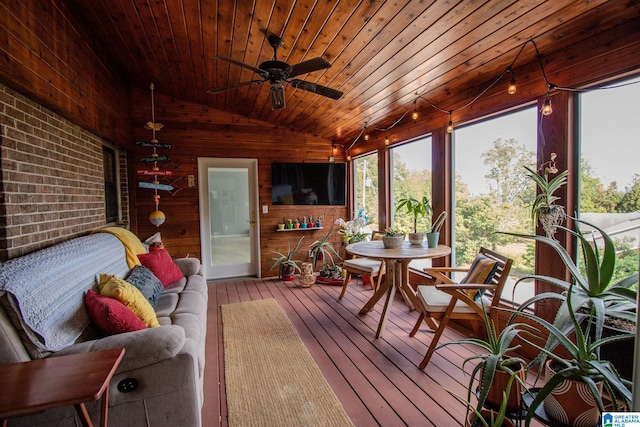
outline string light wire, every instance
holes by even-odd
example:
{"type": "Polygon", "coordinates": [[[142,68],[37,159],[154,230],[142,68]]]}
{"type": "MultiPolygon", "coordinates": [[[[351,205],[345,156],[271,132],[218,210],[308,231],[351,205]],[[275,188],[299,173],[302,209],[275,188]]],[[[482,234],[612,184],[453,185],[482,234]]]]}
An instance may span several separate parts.
{"type": "MultiPolygon", "coordinates": [[[[514,94],[516,90],[513,67],[527,45],[531,43],[535,50],[538,63],[544,80],[548,87],[545,102],[541,112],[546,115],[551,114],[552,110],[549,95],[551,91],[556,90],[579,92],[583,92],[595,90],[613,89],[636,84],[640,84],[640,81],[636,82],[632,82],[609,86],[604,85],[585,89],[579,89],[559,86],[549,81],[544,66],[541,55],[535,40],[529,39],[523,43],[515,57],[506,69],[484,89],[476,96],[464,105],[454,109],[446,109],[437,105],[424,96],[427,91],[426,87],[421,95],[416,92],[416,98],[412,101],[413,109],[408,109],[394,122],[389,126],[385,128],[374,127],[375,131],[385,132],[385,141],[388,141],[388,132],[400,123],[409,112],[413,111],[412,118],[415,122],[418,118],[417,111],[417,101],[421,99],[436,110],[449,115],[449,122],[447,128],[447,132],[452,132],[453,128],[452,114],[457,111],[465,109],[471,106],[487,92],[495,86],[507,73],[511,74],[512,78],[509,84],[509,93],[514,94]]],[[[348,148],[351,149],[358,142],[360,138],[367,129],[368,120],[361,131],[348,148]]]]}

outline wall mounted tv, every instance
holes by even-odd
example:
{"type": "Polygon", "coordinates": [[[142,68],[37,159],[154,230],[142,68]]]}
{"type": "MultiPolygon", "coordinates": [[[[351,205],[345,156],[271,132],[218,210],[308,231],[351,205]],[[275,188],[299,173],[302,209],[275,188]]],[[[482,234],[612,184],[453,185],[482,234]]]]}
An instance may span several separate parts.
{"type": "Polygon", "coordinates": [[[344,206],[346,202],[346,163],[283,163],[273,162],[272,167],[272,204],[283,205],[339,205],[344,206]]]}

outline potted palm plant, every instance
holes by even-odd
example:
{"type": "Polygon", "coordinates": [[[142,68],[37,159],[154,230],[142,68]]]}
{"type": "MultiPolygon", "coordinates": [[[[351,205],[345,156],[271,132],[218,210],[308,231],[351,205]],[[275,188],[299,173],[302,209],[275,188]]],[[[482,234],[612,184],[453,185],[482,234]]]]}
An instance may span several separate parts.
{"type": "Polygon", "coordinates": [[[554,238],[556,227],[564,221],[566,214],[563,206],[554,204],[560,197],[553,195],[556,191],[566,184],[568,173],[567,169],[550,180],[550,174],[557,174],[558,170],[555,163],[556,153],[551,153],[550,160],[544,163],[536,170],[528,166],[524,166],[528,172],[527,176],[535,182],[539,190],[539,194],[535,198],[531,208],[531,217],[535,226],[539,220],[548,238],[554,238]]]}
{"type": "Polygon", "coordinates": [[[289,281],[294,280],[294,276],[296,271],[300,274],[301,270],[299,264],[301,261],[292,259],[300,250],[303,237],[303,235],[292,250],[291,246],[289,241],[288,245],[288,249],[286,253],[274,251],[277,256],[272,258],[275,262],[270,269],[271,270],[277,267],[279,268],[279,276],[282,280],[289,281]]]}
{"type": "Polygon", "coordinates": [[[413,221],[414,229],[413,233],[409,233],[408,237],[411,244],[416,245],[422,245],[424,238],[424,233],[417,230],[417,225],[418,217],[423,216],[423,217],[432,212],[430,201],[426,196],[423,196],[421,200],[411,197],[400,199],[396,208],[396,212],[404,208],[407,212],[413,216],[413,221]]]}

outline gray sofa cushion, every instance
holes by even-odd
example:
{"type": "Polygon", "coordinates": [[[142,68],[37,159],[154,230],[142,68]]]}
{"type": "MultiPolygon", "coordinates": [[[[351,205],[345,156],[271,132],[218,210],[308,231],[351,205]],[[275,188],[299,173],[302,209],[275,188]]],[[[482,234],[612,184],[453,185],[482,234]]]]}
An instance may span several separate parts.
{"type": "Polygon", "coordinates": [[[140,265],[133,268],[126,280],[129,283],[136,287],[147,299],[154,309],[158,300],[164,289],[162,284],[158,278],[154,275],[152,271],[145,267],[140,265]]]}

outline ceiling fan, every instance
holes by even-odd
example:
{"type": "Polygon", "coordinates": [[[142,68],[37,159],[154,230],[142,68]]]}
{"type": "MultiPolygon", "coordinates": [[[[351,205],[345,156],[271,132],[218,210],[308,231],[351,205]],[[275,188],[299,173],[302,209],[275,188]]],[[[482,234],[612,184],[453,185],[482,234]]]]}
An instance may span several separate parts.
{"type": "Polygon", "coordinates": [[[342,96],[343,92],[314,83],[293,78],[300,75],[328,68],[332,65],[320,57],[313,58],[291,66],[284,62],[277,60],[277,49],[283,46],[283,39],[273,34],[268,36],[268,40],[274,51],[273,60],[262,62],[258,68],[243,63],[224,56],[215,56],[211,58],[222,60],[248,69],[260,75],[261,79],[247,81],[219,88],[208,90],[209,94],[214,94],[252,84],[261,84],[269,80],[271,86],[270,91],[270,97],[272,110],[285,109],[285,102],[283,81],[296,88],[337,100],[342,96]]]}

